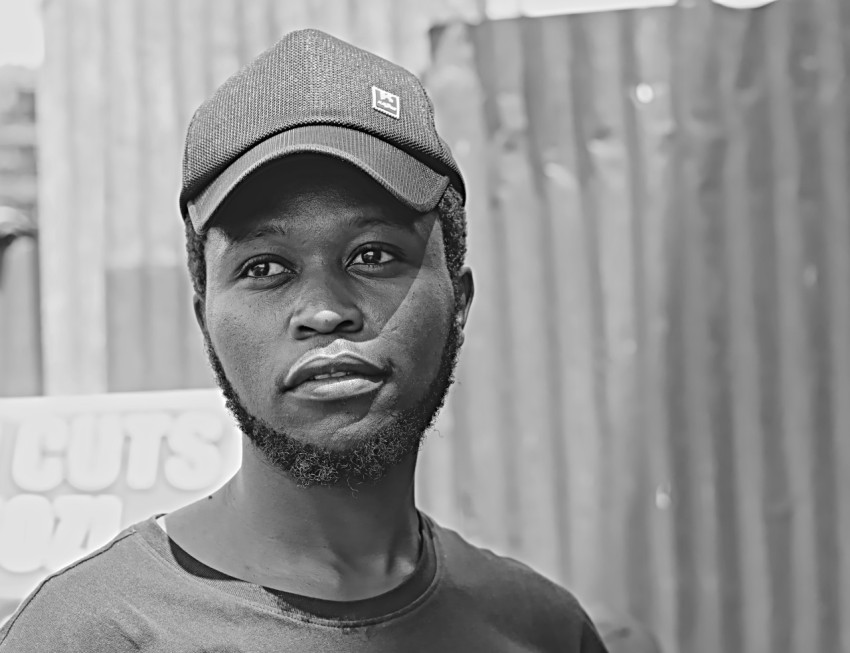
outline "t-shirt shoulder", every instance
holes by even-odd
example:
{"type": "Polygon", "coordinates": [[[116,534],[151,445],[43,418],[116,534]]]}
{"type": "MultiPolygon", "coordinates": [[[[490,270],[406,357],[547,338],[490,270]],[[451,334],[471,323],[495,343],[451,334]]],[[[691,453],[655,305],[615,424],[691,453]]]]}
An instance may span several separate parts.
{"type": "Polygon", "coordinates": [[[527,624],[536,635],[547,634],[581,644],[579,650],[583,653],[603,653],[605,649],[595,625],[577,598],[567,589],[551,580],[524,563],[470,543],[455,531],[438,525],[430,520],[442,552],[443,563],[446,568],[446,581],[462,592],[477,597],[476,604],[478,609],[493,612],[508,626],[520,629],[527,624]]]}
{"type": "Polygon", "coordinates": [[[479,591],[486,588],[486,594],[496,597],[501,593],[508,592],[516,598],[525,598],[535,603],[542,601],[548,603],[555,602],[575,611],[581,610],[579,602],[572,593],[519,560],[498,554],[489,549],[472,544],[455,531],[435,524],[434,528],[438,539],[444,550],[444,560],[451,570],[450,578],[459,578],[473,586],[468,589],[479,591]]]}
{"type": "Polygon", "coordinates": [[[123,564],[129,559],[128,548],[138,552],[137,532],[135,524],[123,530],[108,543],[44,579],[22,603],[0,630],[0,653],[57,650],[72,652],[121,651],[125,648],[109,637],[109,618],[104,614],[110,604],[109,597],[120,595],[133,585],[144,571],[138,563],[138,555],[132,556],[136,564],[123,564]]]}

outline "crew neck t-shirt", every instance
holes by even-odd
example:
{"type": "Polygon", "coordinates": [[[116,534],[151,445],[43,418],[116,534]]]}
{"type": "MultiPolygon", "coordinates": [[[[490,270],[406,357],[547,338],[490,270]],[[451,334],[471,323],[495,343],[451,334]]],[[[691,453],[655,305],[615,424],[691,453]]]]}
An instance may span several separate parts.
{"type": "Polygon", "coordinates": [[[369,653],[486,652],[606,653],[595,626],[572,594],[521,563],[474,546],[420,513],[421,551],[415,570],[401,585],[379,596],[362,600],[339,602],[302,596],[267,588],[228,576],[200,562],[178,546],[151,517],[122,531],[112,542],[44,580],[0,630],[0,653],[58,652],[87,653],[136,651],[153,652],[285,652],[321,653],[345,651],[369,653]]]}

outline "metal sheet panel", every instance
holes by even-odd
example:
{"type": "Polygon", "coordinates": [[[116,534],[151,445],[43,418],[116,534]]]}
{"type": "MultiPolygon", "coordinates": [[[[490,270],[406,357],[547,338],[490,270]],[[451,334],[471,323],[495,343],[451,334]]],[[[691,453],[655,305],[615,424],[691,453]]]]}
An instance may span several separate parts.
{"type": "MultiPolygon", "coordinates": [[[[446,30],[438,43],[435,79],[446,80],[440,65],[466,70],[434,88],[438,110],[453,117],[451,141],[478,182],[470,206],[470,258],[478,276],[480,314],[474,308],[451,423],[465,432],[453,435],[470,451],[499,442],[501,464],[464,470],[468,501],[442,499],[461,530],[532,563],[580,593],[649,622],[668,651],[754,651],[850,650],[846,621],[850,591],[847,407],[850,332],[847,131],[850,14],[845,3],[825,0],[817,3],[782,3],[746,13],[700,2],[667,9],[485,23],[464,33],[446,30]],[[503,497],[500,519],[490,501],[503,497]],[[482,409],[499,417],[480,424],[482,409]]],[[[421,484],[437,481],[432,467],[421,484]]]]}

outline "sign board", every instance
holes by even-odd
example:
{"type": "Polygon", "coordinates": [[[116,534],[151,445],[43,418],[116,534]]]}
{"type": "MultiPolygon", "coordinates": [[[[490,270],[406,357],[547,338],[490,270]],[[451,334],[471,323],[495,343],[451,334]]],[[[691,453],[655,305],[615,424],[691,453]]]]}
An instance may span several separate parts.
{"type": "Polygon", "coordinates": [[[0,624],[10,615],[20,600],[32,591],[43,578],[110,541],[122,528],[160,512],[170,511],[220,487],[238,468],[241,454],[239,433],[217,389],[69,397],[46,397],[0,400],[0,624]]]}

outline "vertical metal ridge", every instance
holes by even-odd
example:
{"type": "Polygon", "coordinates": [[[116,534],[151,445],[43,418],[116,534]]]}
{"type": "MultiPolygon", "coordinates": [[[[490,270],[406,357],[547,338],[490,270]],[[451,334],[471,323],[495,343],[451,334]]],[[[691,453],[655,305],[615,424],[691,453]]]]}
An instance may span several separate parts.
{"type": "MultiPolygon", "coordinates": [[[[203,381],[199,384],[198,379],[207,379],[198,372],[206,367],[201,357],[201,342],[200,331],[194,316],[191,287],[186,264],[185,231],[181,223],[176,197],[169,197],[170,213],[175,223],[174,282],[177,306],[175,321],[176,334],[173,338],[181,368],[175,376],[175,387],[182,388],[203,385],[203,381]]],[[[182,159],[184,140],[189,118],[187,114],[189,105],[186,89],[189,84],[183,65],[186,47],[181,38],[181,25],[180,2],[170,2],[167,6],[167,26],[168,39],[172,46],[169,51],[169,63],[172,87],[172,111],[179,136],[174,146],[172,163],[177,175],[182,174],[182,159]]],[[[189,77],[198,77],[198,70],[193,70],[189,77]]]]}
{"type": "MultiPolygon", "coordinates": [[[[53,3],[44,7],[45,39],[45,57],[37,82],[36,120],[38,125],[36,154],[39,179],[38,200],[40,211],[40,224],[39,247],[42,252],[60,248],[73,231],[67,223],[57,223],[55,228],[45,228],[50,222],[51,217],[65,210],[70,184],[65,166],[72,160],[68,140],[69,126],[71,122],[69,112],[65,110],[67,87],[71,84],[67,73],[72,69],[64,52],[67,48],[68,30],[57,30],[57,24],[63,24],[69,3],[53,3]]],[[[61,261],[57,256],[41,256],[39,260],[40,276],[44,283],[51,284],[58,278],[63,287],[61,293],[46,290],[41,295],[43,369],[45,394],[53,394],[62,388],[66,368],[71,364],[70,349],[62,323],[68,297],[65,285],[61,280],[63,273],[61,261]]]]}
{"type": "Polygon", "coordinates": [[[182,126],[179,122],[179,115],[174,109],[178,97],[175,77],[171,74],[178,44],[170,38],[172,31],[168,24],[170,9],[168,0],[148,0],[139,3],[138,26],[142,36],[140,81],[145,123],[151,127],[145,130],[144,145],[148,150],[144,172],[145,180],[144,208],[139,217],[143,221],[146,240],[144,279],[148,311],[144,334],[147,350],[149,375],[141,389],[170,388],[181,387],[185,364],[181,339],[174,336],[185,329],[181,302],[182,292],[176,280],[183,275],[181,238],[183,233],[175,200],[180,188],[182,126]]]}
{"type": "Polygon", "coordinates": [[[673,49],[678,52],[687,41],[691,50],[691,57],[677,60],[673,70],[674,121],[683,128],[675,151],[678,164],[673,171],[672,187],[676,189],[672,205],[669,272],[667,281],[669,333],[666,378],[669,401],[668,436],[672,460],[673,516],[676,524],[675,541],[677,621],[675,635],[678,647],[684,650],[695,650],[700,635],[698,615],[703,615],[701,572],[698,547],[700,538],[706,536],[700,527],[703,516],[699,502],[702,487],[698,466],[691,453],[691,444],[699,439],[692,428],[690,416],[694,401],[691,346],[693,339],[691,317],[693,300],[688,298],[694,291],[692,280],[692,235],[695,210],[692,152],[696,149],[691,87],[687,84],[703,80],[699,70],[703,46],[699,36],[705,29],[705,23],[699,24],[700,33],[695,34],[695,8],[677,8],[675,15],[673,49]]]}
{"type": "MultiPolygon", "coordinates": [[[[595,174],[587,143],[589,139],[587,119],[593,114],[587,99],[593,91],[588,66],[590,56],[584,17],[574,17],[569,23],[570,60],[573,64],[573,73],[570,79],[570,91],[574,104],[572,125],[579,204],[581,209],[580,219],[588,292],[586,308],[589,325],[585,346],[590,355],[585,382],[591,389],[590,397],[594,419],[595,430],[585,441],[584,462],[599,469],[606,469],[606,454],[611,438],[611,423],[608,406],[605,336],[606,323],[600,260],[597,198],[592,187],[595,174]]],[[[605,525],[600,517],[605,512],[604,485],[594,478],[594,484],[588,484],[596,511],[591,528],[593,541],[600,542],[606,540],[605,525]]],[[[592,566],[595,585],[609,582],[610,570],[597,559],[592,566]]]]}
{"type": "MultiPolygon", "coordinates": [[[[144,219],[153,212],[151,193],[143,191],[136,196],[138,207],[137,219],[143,259],[134,271],[139,285],[141,313],[139,322],[128,329],[131,336],[128,340],[128,344],[135,341],[143,356],[143,373],[129,382],[133,385],[124,388],[136,390],[152,388],[154,375],[152,360],[152,352],[157,346],[149,316],[155,315],[158,308],[157,300],[152,295],[157,285],[150,280],[151,249],[153,244],[153,228],[150,220],[144,219]]],[[[149,189],[152,185],[151,175],[155,165],[160,162],[152,145],[151,130],[158,126],[151,119],[151,99],[145,82],[149,78],[147,53],[150,43],[145,41],[152,36],[146,28],[145,5],[138,0],[132,0],[132,28],[137,34],[135,53],[136,76],[132,81],[137,85],[138,95],[136,99],[140,114],[138,150],[141,154],[135,180],[138,189],[149,189]]]]}
{"type": "MultiPolygon", "coordinates": [[[[175,71],[173,79],[175,100],[178,104],[177,123],[180,127],[176,164],[176,168],[182,173],[182,159],[185,134],[194,111],[212,90],[212,71],[208,23],[210,19],[205,0],[181,0],[170,3],[174,17],[173,37],[175,41],[174,56],[175,71]]],[[[215,384],[205,353],[202,335],[195,318],[191,299],[193,292],[186,264],[187,258],[182,226],[177,203],[177,196],[170,199],[181,249],[175,272],[175,282],[179,284],[185,306],[181,309],[180,334],[179,340],[186,362],[184,387],[205,387],[215,384]]]]}
{"type": "Polygon", "coordinates": [[[493,27],[493,36],[500,46],[494,53],[493,64],[498,71],[494,90],[497,109],[492,153],[497,181],[495,200],[503,241],[505,270],[503,291],[510,306],[504,318],[510,330],[510,348],[506,351],[507,373],[512,382],[512,399],[520,415],[513,436],[516,456],[513,460],[513,473],[521,480],[516,487],[518,493],[517,538],[520,544],[519,552],[537,551],[538,567],[548,574],[557,573],[558,557],[554,524],[555,500],[548,488],[548,475],[540,472],[549,460],[546,437],[549,395],[546,386],[546,370],[551,361],[546,334],[547,299],[543,293],[546,272],[539,248],[542,226],[541,203],[534,190],[534,172],[530,151],[531,147],[530,118],[524,90],[524,59],[528,54],[523,47],[522,26],[496,23],[493,27]]]}
{"type": "Polygon", "coordinates": [[[102,116],[106,106],[105,90],[102,84],[104,35],[98,28],[104,0],[80,0],[68,17],[66,27],[69,31],[71,48],[66,52],[69,77],[74,82],[68,87],[67,108],[75,128],[69,133],[72,158],[70,201],[64,212],[77,232],[86,234],[86,238],[72,237],[60,246],[71,258],[71,270],[64,269],[62,275],[70,274],[70,306],[63,327],[73,334],[76,375],[65,380],[64,392],[105,391],[107,381],[107,359],[105,347],[107,322],[103,270],[106,253],[104,235],[106,215],[104,167],[102,162],[107,144],[101,129],[79,129],[95,116],[102,116]]]}
{"type": "Polygon", "coordinates": [[[724,82],[727,74],[723,53],[742,47],[736,24],[724,26],[715,18],[709,30],[720,46],[707,63],[711,71],[703,78],[706,84],[702,101],[710,106],[704,117],[718,126],[704,142],[700,179],[701,197],[698,203],[704,208],[701,216],[704,257],[705,289],[700,298],[705,308],[707,348],[706,372],[710,387],[706,391],[710,439],[708,451],[714,463],[713,482],[715,531],[713,551],[717,589],[716,599],[718,616],[717,650],[732,651],[743,650],[741,591],[741,560],[737,546],[740,537],[737,498],[742,489],[740,466],[733,453],[736,434],[733,425],[732,365],[730,324],[728,317],[730,288],[734,281],[730,276],[729,221],[726,216],[726,197],[730,192],[724,172],[732,154],[732,142],[737,135],[720,127],[724,122],[727,97],[731,89],[724,82]]]}
{"type": "Polygon", "coordinates": [[[541,224],[536,248],[541,252],[543,284],[534,290],[549,324],[543,328],[549,348],[545,370],[549,380],[545,385],[548,415],[544,445],[548,450],[548,485],[554,498],[555,538],[563,543],[557,555],[563,581],[580,594],[595,583],[592,579],[601,571],[596,563],[575,555],[571,543],[580,539],[599,540],[600,480],[592,471],[598,464],[596,415],[586,379],[594,374],[595,358],[589,346],[591,333],[586,309],[589,299],[585,227],[579,206],[579,187],[575,158],[575,136],[572,125],[577,99],[571,91],[572,62],[569,41],[569,19],[562,17],[542,24],[529,20],[517,25],[524,43],[535,42],[524,60],[522,87],[531,141],[525,154],[536,176],[527,192],[540,198],[535,204],[541,224]],[[532,79],[534,72],[553,60],[560,63],[544,79],[532,79]]]}
{"type": "Polygon", "coordinates": [[[118,0],[104,5],[106,45],[104,64],[105,85],[109,89],[110,101],[102,120],[110,145],[104,158],[108,220],[105,226],[106,251],[105,274],[108,329],[106,342],[108,361],[107,388],[112,391],[133,389],[137,379],[146,376],[147,358],[139,327],[144,321],[141,278],[132,271],[144,264],[145,247],[140,216],[139,188],[137,181],[140,164],[139,150],[142,118],[138,89],[138,33],[135,19],[135,0],[118,0]]]}
{"type": "Polygon", "coordinates": [[[732,588],[724,587],[725,611],[738,611],[733,619],[738,632],[729,632],[725,637],[728,650],[756,651],[769,650],[769,586],[764,562],[767,546],[761,515],[763,498],[760,492],[763,475],[760,442],[767,436],[760,428],[757,410],[759,399],[756,320],[753,301],[753,272],[750,265],[753,234],[749,222],[749,187],[746,173],[747,157],[751,145],[743,111],[751,91],[740,92],[741,69],[756,66],[760,44],[753,40],[749,21],[736,20],[725,22],[728,40],[719,53],[721,71],[718,90],[721,97],[721,116],[718,127],[726,140],[721,168],[723,195],[720,211],[723,224],[725,257],[721,259],[727,270],[717,270],[725,279],[725,328],[728,341],[724,352],[728,378],[717,380],[728,385],[728,434],[720,438],[729,448],[727,466],[735,490],[726,498],[735,502],[727,514],[737,541],[731,544],[726,539],[726,555],[738,561],[727,572],[740,574],[732,588]]]}
{"type": "Polygon", "coordinates": [[[789,361],[783,354],[781,341],[784,325],[777,311],[780,304],[780,292],[776,277],[778,272],[780,239],[775,218],[778,206],[772,166],[768,163],[777,159],[774,138],[776,129],[765,116],[776,118],[779,114],[774,109],[769,89],[764,87],[766,78],[756,72],[770,65],[772,33],[763,21],[752,21],[754,32],[748,40],[753,58],[748,66],[742,65],[737,83],[741,97],[748,100],[742,106],[745,116],[744,129],[751,135],[747,156],[746,174],[750,190],[750,223],[753,229],[750,256],[753,273],[758,359],[758,381],[760,389],[759,417],[765,437],[762,443],[762,458],[764,462],[762,518],[766,529],[768,574],[771,582],[770,603],[771,608],[770,647],[774,650],[785,650],[793,636],[792,586],[788,576],[793,556],[789,485],[787,425],[783,419],[782,382],[789,361]]]}
{"type": "MultiPolygon", "coordinates": [[[[98,25],[92,4],[79,2],[80,11],[72,11],[67,3],[51,3],[45,7],[46,31],[54,37],[46,46],[45,63],[39,86],[38,118],[39,124],[38,143],[40,226],[40,247],[52,254],[40,258],[42,279],[52,290],[42,295],[44,338],[45,391],[49,394],[99,391],[105,388],[106,366],[105,354],[95,344],[105,340],[102,279],[97,271],[102,255],[101,240],[102,228],[94,228],[83,245],[77,235],[84,226],[90,231],[102,216],[93,203],[88,216],[81,215],[85,201],[80,192],[81,181],[88,177],[95,178],[101,168],[84,169],[85,154],[97,150],[97,133],[91,143],[85,140],[90,134],[78,128],[78,120],[89,115],[98,115],[98,87],[90,67],[99,63],[96,49],[100,33],[87,34],[87,17],[92,25],[98,25]],[[93,86],[82,98],[79,91],[89,85],[93,86]],[[51,220],[50,216],[62,216],[62,220],[51,220]]],[[[103,189],[93,182],[91,202],[96,203],[103,189]]]]}
{"type": "MultiPolygon", "coordinates": [[[[623,50],[620,40],[620,12],[574,17],[582,24],[587,46],[585,66],[587,70],[584,141],[591,173],[587,188],[595,197],[595,212],[591,232],[594,237],[593,252],[599,286],[595,309],[598,313],[596,368],[603,397],[601,410],[607,429],[601,433],[599,448],[609,479],[598,488],[600,509],[608,516],[602,533],[614,540],[624,540],[629,534],[627,530],[629,498],[635,496],[640,448],[640,433],[635,431],[635,321],[633,301],[634,289],[632,247],[635,235],[630,203],[631,179],[628,169],[622,60],[623,50]]],[[[627,558],[625,548],[610,554],[607,566],[608,582],[622,595],[624,604],[615,606],[625,611],[627,598],[627,558]]]]}
{"type": "Polygon", "coordinates": [[[818,604],[817,561],[817,533],[813,503],[801,498],[816,495],[812,474],[815,457],[813,445],[830,429],[822,421],[830,412],[822,403],[829,400],[818,387],[825,378],[824,360],[820,353],[824,339],[820,332],[825,324],[819,290],[826,279],[818,264],[821,259],[817,177],[820,173],[816,111],[809,110],[805,96],[817,97],[818,80],[812,67],[808,41],[813,36],[809,19],[801,17],[792,6],[786,5],[767,16],[771,39],[765,44],[768,50],[767,77],[772,116],[773,170],[777,243],[777,268],[781,377],[781,411],[788,486],[786,497],[791,541],[782,545],[790,546],[790,582],[795,591],[788,599],[790,611],[800,616],[792,622],[791,647],[822,649],[820,631],[810,607],[818,604]]]}
{"type": "MultiPolygon", "coordinates": [[[[513,371],[504,361],[513,361],[515,354],[511,331],[507,319],[497,318],[496,340],[495,345],[501,354],[502,365],[498,393],[502,430],[496,435],[503,449],[503,467],[500,471],[503,475],[504,522],[503,533],[505,545],[508,551],[520,551],[522,546],[522,534],[508,527],[509,523],[520,524],[519,479],[514,465],[517,455],[516,434],[520,431],[519,416],[511,395],[513,371]]],[[[475,56],[476,66],[485,88],[491,92],[495,85],[496,69],[496,53],[492,24],[485,24],[475,31],[476,41],[475,56]]],[[[493,247],[492,257],[495,262],[504,261],[509,252],[505,233],[503,209],[495,195],[495,188],[491,190],[488,207],[492,224],[491,243],[493,247]]],[[[502,316],[509,315],[513,305],[511,296],[506,292],[508,268],[497,264],[491,268],[495,276],[489,281],[502,291],[497,295],[497,315],[502,316]]],[[[492,93],[487,93],[483,107],[487,134],[491,142],[498,125],[498,112],[492,93]]],[[[488,148],[488,161],[492,159],[492,143],[488,148]]],[[[494,186],[499,182],[493,179],[494,186]]]]}
{"type": "Polygon", "coordinates": [[[692,512],[691,525],[693,532],[691,557],[698,583],[692,590],[693,610],[689,638],[693,645],[701,645],[714,650],[722,650],[722,609],[717,565],[718,553],[718,470],[713,448],[716,427],[712,420],[713,382],[713,355],[710,327],[716,296],[715,281],[710,274],[710,227],[717,183],[716,166],[723,154],[717,155],[717,135],[710,127],[717,119],[718,111],[712,91],[716,89],[719,69],[715,52],[708,45],[722,38],[712,14],[686,13],[684,34],[691,39],[691,48],[704,55],[691,58],[681,72],[688,74],[690,87],[683,85],[679,89],[691,98],[690,106],[683,106],[683,115],[691,129],[693,149],[683,162],[683,191],[688,207],[683,207],[682,246],[685,258],[682,267],[682,318],[683,368],[682,372],[685,432],[679,435],[686,438],[687,448],[681,454],[689,460],[690,477],[680,482],[692,484],[689,508],[692,512]]]}
{"type": "Polygon", "coordinates": [[[652,315],[649,297],[651,280],[647,274],[647,255],[648,201],[650,193],[647,181],[647,159],[644,142],[647,135],[642,134],[638,113],[648,98],[643,96],[649,88],[654,96],[660,90],[644,82],[645,75],[638,45],[637,25],[641,15],[635,12],[621,12],[619,16],[618,36],[621,43],[621,96],[624,121],[624,139],[628,160],[630,220],[632,224],[631,273],[633,280],[634,358],[632,382],[634,386],[633,395],[634,433],[625,436],[635,440],[630,454],[635,462],[634,491],[626,499],[625,530],[634,538],[625,553],[625,571],[628,612],[644,622],[650,622],[657,618],[658,595],[653,591],[651,601],[640,588],[652,588],[658,573],[652,551],[657,536],[653,531],[655,505],[650,457],[658,454],[651,445],[651,384],[646,383],[650,370],[652,315]]]}
{"type": "MultiPolygon", "coordinates": [[[[834,338],[843,324],[835,320],[848,306],[848,299],[837,296],[847,291],[846,249],[842,256],[833,244],[833,239],[840,243],[842,232],[848,244],[846,224],[848,219],[846,194],[844,198],[844,228],[836,230],[836,194],[833,189],[837,184],[846,189],[847,173],[846,158],[831,143],[841,143],[847,134],[844,114],[850,106],[840,101],[839,84],[846,79],[840,65],[841,24],[836,6],[820,1],[804,18],[810,22],[808,33],[811,42],[803,44],[809,51],[802,61],[817,61],[817,75],[813,81],[813,98],[807,103],[800,101],[799,111],[812,114],[812,147],[817,166],[813,167],[812,192],[817,199],[813,213],[815,228],[811,236],[813,254],[822,273],[822,283],[813,284],[817,303],[816,319],[809,343],[816,363],[814,391],[814,437],[811,441],[813,465],[807,470],[807,481],[814,499],[804,503],[814,522],[812,552],[802,551],[814,558],[817,612],[810,627],[822,638],[825,632],[840,640],[842,623],[842,597],[841,498],[850,494],[841,494],[841,467],[834,463],[840,458],[842,432],[838,423],[843,411],[834,404],[846,402],[835,390],[835,385],[846,374],[847,354],[847,328],[842,339],[834,338]]],[[[838,645],[838,641],[821,642],[822,647],[838,645]]],[[[803,20],[797,7],[794,25],[803,20]]]]}
{"type": "Polygon", "coordinates": [[[816,6],[820,68],[822,72],[819,94],[820,145],[822,151],[824,176],[822,181],[825,207],[826,265],[828,278],[829,336],[831,371],[829,385],[832,415],[831,423],[832,461],[823,461],[830,469],[832,481],[826,490],[833,493],[829,511],[822,510],[819,502],[817,515],[820,520],[834,520],[834,548],[821,558],[819,568],[822,585],[831,582],[837,585],[825,598],[824,614],[829,614],[829,620],[822,625],[828,645],[838,650],[850,650],[850,620],[839,617],[850,612],[850,502],[850,418],[850,402],[846,399],[850,382],[850,296],[847,292],[850,282],[850,199],[848,193],[850,142],[847,114],[850,109],[850,90],[846,87],[850,74],[850,44],[845,37],[850,25],[850,7],[842,0],[820,0],[816,6]]]}
{"type": "Polygon", "coordinates": [[[201,10],[202,15],[206,14],[209,18],[207,25],[208,40],[206,53],[210,68],[210,87],[206,94],[210,94],[232,74],[236,72],[241,66],[241,53],[239,47],[239,34],[234,28],[237,18],[239,0],[216,0],[211,3],[204,3],[205,10],[201,10]]]}
{"type": "Polygon", "coordinates": [[[542,326],[549,363],[540,372],[544,380],[543,389],[546,395],[542,445],[550,453],[547,457],[549,468],[546,472],[551,496],[557,560],[558,577],[565,578],[570,565],[571,547],[569,541],[570,495],[569,484],[564,471],[566,426],[561,408],[564,395],[564,358],[563,331],[560,317],[558,285],[563,282],[558,275],[557,252],[551,247],[555,230],[554,221],[562,218],[558,209],[549,200],[549,185],[546,168],[553,143],[558,143],[561,125],[549,123],[549,118],[557,116],[559,86],[545,81],[535,74],[551,60],[562,60],[565,30],[563,21],[554,22],[524,21],[519,28],[523,55],[522,84],[524,110],[528,118],[529,146],[526,153],[534,180],[528,191],[539,196],[540,227],[535,248],[540,252],[542,285],[538,288],[541,308],[551,315],[542,326]]]}
{"type": "Polygon", "coordinates": [[[674,511],[671,502],[677,500],[675,488],[671,487],[673,464],[669,445],[667,379],[669,319],[667,308],[667,278],[669,274],[669,239],[680,219],[671,209],[671,178],[677,163],[675,159],[675,124],[673,120],[673,73],[674,59],[670,41],[674,23],[672,11],[631,12],[624,29],[633,29],[635,76],[629,89],[634,106],[633,113],[637,156],[634,164],[639,172],[644,193],[640,201],[637,235],[641,240],[635,262],[641,265],[642,295],[635,300],[644,305],[643,341],[637,342],[642,371],[636,380],[641,394],[635,400],[643,402],[644,443],[650,495],[643,498],[646,506],[638,518],[644,519],[650,540],[649,564],[636,558],[630,563],[652,575],[642,580],[634,576],[633,602],[643,593],[643,605],[635,609],[635,616],[651,625],[664,650],[674,646],[677,603],[675,594],[674,511]]]}
{"type": "Polygon", "coordinates": [[[263,0],[263,4],[265,15],[264,20],[266,28],[264,44],[271,44],[275,42],[284,35],[278,32],[275,10],[275,5],[278,4],[275,0],[263,0]]]}
{"type": "Polygon", "coordinates": [[[260,51],[254,52],[253,49],[254,43],[250,31],[253,26],[253,22],[250,17],[255,14],[259,4],[258,0],[254,0],[250,2],[235,2],[233,9],[233,22],[230,26],[233,32],[235,39],[235,52],[240,68],[249,62],[260,51]]]}
{"type": "Polygon", "coordinates": [[[735,400],[731,390],[730,325],[728,318],[730,286],[735,282],[730,276],[729,221],[726,216],[726,198],[729,193],[725,171],[732,154],[732,143],[739,135],[723,128],[728,95],[734,91],[726,81],[736,72],[735,65],[722,55],[727,52],[739,50],[743,45],[741,38],[741,21],[726,23],[714,15],[707,31],[719,47],[705,59],[704,89],[700,93],[700,117],[704,124],[714,124],[714,129],[707,129],[700,147],[698,204],[702,209],[700,216],[705,287],[698,300],[704,308],[705,333],[707,352],[705,373],[710,387],[705,389],[709,443],[705,453],[713,461],[714,545],[710,554],[713,558],[715,569],[717,623],[717,650],[742,651],[741,563],[737,546],[740,536],[737,497],[742,490],[739,463],[733,454],[735,436],[732,405],[735,400]]]}
{"type": "Polygon", "coordinates": [[[693,209],[686,235],[691,284],[686,281],[686,310],[690,317],[686,323],[686,350],[693,356],[687,364],[691,374],[684,377],[690,389],[689,410],[692,419],[689,438],[693,467],[697,472],[699,497],[694,497],[694,508],[697,512],[695,552],[699,567],[700,586],[697,601],[700,617],[694,630],[702,645],[718,650],[741,650],[739,562],[737,551],[736,461],[730,450],[734,440],[731,416],[732,397],[729,385],[729,337],[727,315],[729,289],[727,235],[724,200],[727,191],[723,173],[729,156],[731,135],[720,128],[724,114],[724,63],[721,53],[735,47],[734,31],[712,12],[701,15],[692,13],[694,30],[701,26],[699,47],[703,55],[694,59],[690,77],[693,84],[687,94],[693,99],[688,113],[693,135],[693,156],[686,169],[691,171],[690,182],[686,187],[693,209]],[[703,615],[710,613],[711,621],[706,624],[703,615]]]}

